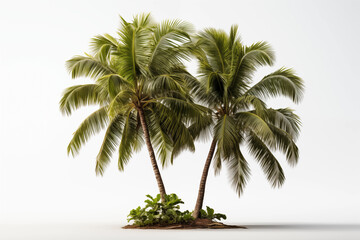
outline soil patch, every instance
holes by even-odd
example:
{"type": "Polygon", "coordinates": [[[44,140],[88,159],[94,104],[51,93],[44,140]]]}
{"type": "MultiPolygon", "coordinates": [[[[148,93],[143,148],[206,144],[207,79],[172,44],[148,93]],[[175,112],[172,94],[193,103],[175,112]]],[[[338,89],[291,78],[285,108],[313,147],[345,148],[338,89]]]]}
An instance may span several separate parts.
{"type": "Polygon", "coordinates": [[[227,225],[220,222],[215,222],[208,219],[196,219],[196,220],[190,223],[186,224],[181,224],[157,225],[145,226],[131,225],[127,225],[122,228],[127,229],[207,229],[223,229],[240,228],[245,229],[247,228],[243,226],[233,225],[227,225]]]}

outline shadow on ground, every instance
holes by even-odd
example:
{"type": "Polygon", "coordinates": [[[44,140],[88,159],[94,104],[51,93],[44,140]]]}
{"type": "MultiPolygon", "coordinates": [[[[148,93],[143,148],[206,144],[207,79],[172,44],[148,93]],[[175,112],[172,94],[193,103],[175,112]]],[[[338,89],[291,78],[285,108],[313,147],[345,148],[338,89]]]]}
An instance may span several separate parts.
{"type": "Polygon", "coordinates": [[[339,230],[350,231],[348,230],[360,231],[360,224],[246,224],[242,226],[244,226],[251,230],[251,229],[262,230],[324,230],[329,231],[334,230],[338,231],[339,230]]]}

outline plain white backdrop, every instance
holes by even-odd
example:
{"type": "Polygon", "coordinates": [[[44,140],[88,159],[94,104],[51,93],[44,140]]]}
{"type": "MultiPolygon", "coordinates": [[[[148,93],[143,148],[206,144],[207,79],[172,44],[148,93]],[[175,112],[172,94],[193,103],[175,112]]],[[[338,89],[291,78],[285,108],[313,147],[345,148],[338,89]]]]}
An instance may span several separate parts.
{"type": "MultiPolygon", "coordinates": [[[[283,187],[273,190],[256,162],[249,155],[252,171],[252,176],[242,197],[238,198],[228,181],[226,169],[217,177],[210,171],[204,203],[227,215],[230,223],[296,222],[309,223],[360,223],[360,166],[359,149],[360,121],[359,100],[360,32],[359,23],[360,1],[154,1],[43,1],[1,1],[0,16],[0,82],[0,223],[6,224],[51,223],[87,223],[124,225],[128,211],[142,204],[146,194],[157,194],[157,187],[146,148],[134,155],[124,172],[117,171],[116,154],[103,177],[95,177],[95,160],[104,132],[92,138],[75,159],[66,155],[66,147],[73,133],[84,118],[97,107],[83,108],[69,117],[61,116],[58,105],[62,92],[66,87],[92,81],[87,79],[72,80],[65,68],[65,61],[73,56],[88,51],[90,38],[98,34],[109,33],[114,35],[119,25],[119,14],[129,21],[136,14],[149,11],[158,22],[168,18],[178,18],[191,22],[198,31],[206,27],[220,28],[229,31],[231,24],[237,24],[244,43],[248,44],[263,40],[268,41],[276,51],[277,60],[274,67],[261,69],[256,76],[256,80],[282,66],[293,67],[305,81],[306,89],[304,100],[297,106],[286,99],[268,100],[270,106],[293,107],[301,117],[303,123],[302,132],[298,144],[301,156],[297,167],[291,169],[279,154],[287,179],[283,187]]],[[[168,193],[176,192],[185,202],[183,209],[193,209],[200,177],[210,142],[197,143],[196,153],[185,152],[178,157],[173,165],[161,171],[168,193]]],[[[195,74],[195,65],[189,62],[189,69],[195,74]]]]}

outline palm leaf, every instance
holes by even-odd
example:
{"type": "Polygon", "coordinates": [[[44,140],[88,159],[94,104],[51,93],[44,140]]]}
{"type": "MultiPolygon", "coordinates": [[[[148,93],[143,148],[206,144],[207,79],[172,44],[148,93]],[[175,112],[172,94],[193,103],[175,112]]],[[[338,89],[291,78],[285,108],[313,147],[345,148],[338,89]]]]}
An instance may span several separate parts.
{"type": "Polygon", "coordinates": [[[97,104],[101,105],[107,102],[107,97],[102,88],[95,84],[87,84],[83,85],[78,85],[67,88],[63,93],[63,96],[60,101],[60,111],[64,114],[71,115],[72,111],[77,109],[82,106],[92,105],[93,104],[97,104]]]}
{"type": "Polygon", "coordinates": [[[88,139],[93,135],[94,135],[104,128],[107,124],[109,120],[107,114],[106,109],[107,108],[103,107],[101,108],[90,115],[83,121],[75,132],[74,131],[73,137],[70,142],[67,148],[67,153],[72,155],[73,156],[77,155],[82,145],[87,142],[88,139]]]}
{"type": "Polygon", "coordinates": [[[296,75],[292,69],[282,68],[266,76],[259,82],[252,87],[247,91],[247,94],[265,98],[272,97],[280,96],[284,96],[288,97],[297,104],[302,98],[304,89],[304,85],[302,79],[296,75]]]}
{"type": "Polygon", "coordinates": [[[250,152],[260,164],[262,168],[264,173],[266,176],[268,181],[271,183],[272,187],[279,187],[283,184],[285,180],[285,176],[282,168],[280,164],[263,141],[253,132],[248,135],[248,145],[250,152]]]}
{"type": "Polygon", "coordinates": [[[112,155],[115,150],[118,146],[122,135],[122,131],[124,122],[124,116],[122,115],[118,115],[111,121],[106,131],[102,145],[96,159],[96,166],[95,170],[97,174],[103,175],[104,170],[110,161],[112,155]]]}

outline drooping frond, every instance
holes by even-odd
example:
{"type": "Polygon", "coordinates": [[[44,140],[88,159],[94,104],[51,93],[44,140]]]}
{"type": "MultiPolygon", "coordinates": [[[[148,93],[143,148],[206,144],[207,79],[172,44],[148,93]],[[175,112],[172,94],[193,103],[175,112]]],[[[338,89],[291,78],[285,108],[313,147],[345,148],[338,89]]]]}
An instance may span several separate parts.
{"type": "Polygon", "coordinates": [[[124,121],[124,116],[122,115],[118,115],[111,121],[106,131],[102,145],[96,159],[96,166],[95,170],[97,174],[103,175],[104,170],[107,165],[110,161],[112,155],[115,150],[118,146],[119,142],[121,138],[124,121]]]}
{"type": "Polygon", "coordinates": [[[274,140],[273,139],[273,133],[270,128],[266,122],[266,121],[256,114],[252,112],[240,112],[236,114],[237,124],[239,124],[239,128],[246,133],[246,132],[250,130],[252,131],[259,136],[270,141],[274,140]]]}
{"type": "Polygon", "coordinates": [[[259,163],[263,171],[266,176],[268,181],[271,183],[272,187],[279,187],[283,184],[285,180],[285,176],[282,168],[276,157],[272,154],[270,150],[262,140],[254,133],[250,133],[247,140],[249,149],[251,153],[259,163]]]}
{"type": "Polygon", "coordinates": [[[106,75],[96,80],[96,83],[102,88],[107,90],[110,98],[114,98],[118,93],[120,91],[123,89],[127,89],[131,88],[131,84],[119,75],[117,74],[108,74],[110,75],[106,75]]]}
{"type": "Polygon", "coordinates": [[[184,124],[182,120],[178,115],[178,112],[171,109],[161,103],[157,102],[152,109],[156,115],[157,118],[159,118],[160,125],[164,132],[168,134],[171,139],[173,143],[172,147],[173,147],[171,156],[169,161],[172,163],[174,158],[182,151],[186,149],[193,151],[195,150],[194,141],[188,129],[184,124]]]}
{"type": "Polygon", "coordinates": [[[112,54],[116,54],[116,52],[118,49],[120,44],[119,43],[117,39],[108,34],[103,34],[105,35],[98,35],[93,38],[92,39],[90,44],[92,52],[93,52],[102,63],[105,63],[110,64],[112,54]]]}
{"type": "Polygon", "coordinates": [[[217,141],[217,147],[221,152],[222,157],[226,159],[230,157],[233,152],[234,148],[238,145],[241,139],[241,137],[238,131],[238,129],[236,125],[236,120],[231,116],[225,114],[225,115],[218,119],[214,127],[214,137],[217,141]]]}
{"type": "Polygon", "coordinates": [[[246,185],[247,181],[250,176],[250,169],[246,160],[238,147],[234,149],[234,151],[233,156],[226,161],[229,173],[232,186],[235,188],[236,193],[237,193],[239,197],[243,192],[244,188],[246,185]]]}
{"type": "Polygon", "coordinates": [[[74,131],[73,137],[70,142],[67,148],[67,153],[73,155],[71,156],[75,156],[79,151],[83,144],[86,143],[89,138],[102,130],[107,124],[109,120],[107,115],[106,108],[107,107],[103,107],[101,108],[90,115],[83,121],[75,132],[74,131]]]}
{"type": "Polygon", "coordinates": [[[264,77],[263,79],[248,90],[247,93],[248,94],[264,98],[280,96],[284,96],[289,97],[293,102],[297,103],[302,99],[304,88],[303,80],[295,74],[293,69],[282,68],[264,77]]]}
{"type": "Polygon", "coordinates": [[[75,56],[66,62],[66,67],[71,74],[72,78],[85,77],[89,77],[95,79],[102,76],[115,73],[115,71],[109,66],[104,62],[101,62],[100,59],[96,59],[96,58],[92,56],[87,54],[86,56],[75,56]]]}
{"type": "Polygon", "coordinates": [[[189,100],[179,99],[181,98],[165,97],[163,97],[154,99],[159,101],[170,109],[174,112],[179,119],[183,118],[189,120],[194,119],[198,120],[204,116],[210,113],[209,109],[201,105],[194,103],[189,100]]]}
{"type": "Polygon", "coordinates": [[[158,117],[156,113],[155,114],[151,111],[147,111],[146,114],[148,117],[148,126],[153,146],[156,148],[157,152],[158,159],[159,159],[163,167],[165,167],[169,162],[173,148],[173,141],[170,136],[166,131],[166,130],[163,125],[162,117],[158,117]]]}
{"type": "Polygon", "coordinates": [[[294,110],[288,108],[274,109],[270,108],[266,110],[266,121],[283,130],[289,134],[290,134],[292,138],[296,140],[300,132],[301,122],[299,116],[294,113],[294,110]]]}
{"type": "Polygon", "coordinates": [[[120,114],[124,114],[124,112],[128,112],[130,108],[131,108],[135,107],[131,104],[132,96],[133,98],[134,94],[131,89],[125,89],[118,92],[118,94],[113,98],[114,99],[110,102],[108,111],[110,118],[112,118],[117,115],[120,114]]]}
{"type": "Polygon", "coordinates": [[[202,117],[198,119],[195,119],[191,122],[189,127],[188,128],[188,129],[194,140],[202,139],[205,140],[207,139],[211,132],[211,128],[213,125],[213,120],[211,114],[211,112],[208,113],[210,114],[205,115],[202,117]]]}
{"type": "Polygon", "coordinates": [[[144,142],[139,139],[137,125],[138,127],[137,118],[133,112],[129,111],[129,112],[126,117],[124,125],[120,143],[119,148],[119,152],[118,167],[120,171],[123,171],[125,166],[128,162],[129,161],[136,146],[140,148],[141,147],[136,145],[140,143],[138,142],[144,142]]]}
{"type": "Polygon", "coordinates": [[[273,146],[275,150],[279,150],[285,154],[286,158],[286,159],[291,166],[295,166],[297,164],[299,157],[299,151],[297,146],[294,141],[293,137],[290,134],[283,130],[271,124],[269,126],[274,134],[275,142],[270,144],[270,146],[273,146]]]}
{"type": "Polygon", "coordinates": [[[67,88],[63,93],[63,95],[60,101],[60,111],[64,114],[71,115],[72,111],[77,109],[82,106],[92,105],[93,104],[97,104],[101,105],[107,102],[107,97],[102,88],[95,84],[87,84],[83,85],[78,85],[67,88]]]}
{"type": "Polygon", "coordinates": [[[250,95],[244,95],[236,99],[233,105],[234,109],[234,112],[236,112],[236,110],[240,110],[244,111],[250,110],[254,110],[257,116],[263,117],[265,116],[266,104],[262,100],[257,97],[250,95]]]}

